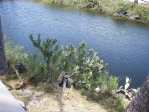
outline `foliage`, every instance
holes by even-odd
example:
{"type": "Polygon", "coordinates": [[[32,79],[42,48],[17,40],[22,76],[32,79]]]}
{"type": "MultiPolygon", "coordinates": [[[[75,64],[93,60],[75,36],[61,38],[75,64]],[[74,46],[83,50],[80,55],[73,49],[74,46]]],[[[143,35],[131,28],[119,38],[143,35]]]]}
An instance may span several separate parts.
{"type": "Polygon", "coordinates": [[[5,38],[5,50],[8,66],[10,71],[13,70],[13,66],[19,61],[20,61],[24,62],[27,57],[27,55],[24,51],[24,50],[23,46],[18,45],[14,45],[13,40],[12,42],[11,38],[6,35],[4,36],[5,38]]]}
{"type": "Polygon", "coordinates": [[[47,84],[43,85],[45,87],[43,87],[45,92],[48,93],[52,93],[56,92],[56,88],[52,85],[47,84]]]}
{"type": "Polygon", "coordinates": [[[25,66],[27,70],[27,74],[31,81],[33,81],[35,84],[42,81],[43,80],[47,77],[47,73],[48,73],[47,69],[44,68],[46,68],[46,64],[41,60],[41,56],[38,54],[39,55],[35,54],[28,54],[27,58],[25,62],[25,66]]]}
{"type": "MultiPolygon", "coordinates": [[[[65,71],[75,82],[75,87],[80,89],[84,89],[84,93],[89,95],[92,99],[98,102],[99,101],[103,101],[101,100],[106,99],[107,101],[103,100],[104,104],[108,102],[109,102],[110,106],[114,100],[112,100],[108,98],[113,96],[112,95],[113,91],[117,88],[118,84],[117,79],[118,81],[118,78],[111,75],[106,71],[106,64],[104,64],[103,60],[100,59],[97,52],[92,49],[86,49],[86,44],[85,42],[81,42],[78,47],[74,47],[71,43],[65,46],[63,45],[60,47],[56,44],[57,40],[48,38],[44,41],[41,41],[40,36],[41,35],[38,35],[38,39],[36,40],[35,41],[32,35],[30,35],[30,38],[33,44],[39,51],[34,54],[26,54],[23,49],[23,47],[20,48],[20,49],[15,46],[14,46],[13,42],[8,39],[5,41],[7,58],[10,66],[11,65],[12,65],[12,69],[16,72],[18,78],[20,78],[21,74],[19,75],[14,66],[17,62],[17,61],[21,61],[25,66],[27,70],[26,74],[25,74],[29,79],[29,83],[35,85],[35,86],[41,83],[42,83],[42,88],[45,92],[52,93],[56,91],[55,86],[54,88],[52,84],[44,83],[42,82],[47,82],[47,79],[50,78],[50,81],[54,82],[58,77],[61,72],[61,71],[65,71]],[[96,95],[94,89],[98,87],[101,89],[101,93],[96,95]],[[49,73],[50,71],[50,75],[48,75],[49,73]]],[[[116,105],[118,101],[115,101],[115,103],[116,105]]]]}
{"type": "Polygon", "coordinates": [[[114,106],[120,106],[124,104],[122,103],[123,101],[121,97],[119,96],[118,95],[114,101],[114,105],[113,103],[114,106]]]}
{"type": "MultiPolygon", "coordinates": [[[[59,47],[57,46],[59,45],[55,45],[57,41],[57,40],[53,38],[54,39],[47,38],[45,41],[41,42],[40,35],[39,33],[38,35],[38,39],[36,40],[33,39],[33,35],[31,34],[29,37],[35,47],[41,52],[43,57],[46,64],[46,68],[48,72],[48,75],[50,75],[50,78],[53,78],[52,68],[55,63],[56,65],[56,62],[59,57],[61,53],[61,51],[58,52],[59,47]]],[[[55,69],[56,71],[56,68],[55,69]]]]}
{"type": "Polygon", "coordinates": [[[137,7],[135,9],[134,7],[134,12],[140,16],[140,18],[144,20],[144,21],[148,21],[149,23],[149,9],[145,9],[144,7],[144,9],[137,7]]]}
{"type": "Polygon", "coordinates": [[[85,48],[86,44],[85,42],[81,42],[78,47],[74,47],[73,45],[69,44],[60,48],[56,44],[57,40],[55,39],[51,39],[49,38],[42,42],[39,34],[37,40],[34,40],[32,35],[30,35],[30,38],[33,44],[40,52],[38,52],[34,54],[26,54],[22,46],[15,46],[11,39],[7,37],[5,38],[5,42],[6,54],[9,67],[9,69],[15,73],[14,68],[15,64],[19,61],[24,64],[27,71],[26,75],[28,76],[30,82],[35,85],[44,80],[50,78],[51,81],[53,81],[58,78],[58,77],[61,72],[61,71],[65,71],[68,75],[71,75],[75,82],[75,87],[78,88],[83,88],[91,90],[93,90],[98,86],[102,88],[102,89],[111,93],[117,86],[118,85],[116,77],[110,76],[106,70],[106,64],[99,58],[98,53],[91,49],[88,50],[85,48]]]}
{"type": "Polygon", "coordinates": [[[124,0],[33,0],[39,2],[44,2],[42,3],[50,5],[52,4],[61,5],[70,6],[74,6],[78,8],[78,7],[81,8],[87,8],[89,9],[101,11],[109,14],[117,13],[117,15],[124,17],[129,16],[127,17],[131,17],[133,15],[139,15],[139,16],[141,20],[149,22],[149,8],[147,6],[140,4],[139,5],[128,2],[130,1],[124,0]]]}
{"type": "Polygon", "coordinates": [[[101,105],[102,105],[108,109],[109,109],[108,112],[123,112],[124,108],[128,105],[125,101],[124,103],[122,96],[119,96],[119,94],[116,98],[114,94],[110,94],[106,92],[101,90],[97,95],[95,92],[88,90],[87,92],[85,89],[81,89],[81,93],[84,97],[85,95],[85,98],[91,101],[94,101],[100,104],[101,105]]]}
{"type": "Polygon", "coordinates": [[[112,76],[110,76],[107,81],[107,85],[106,83],[105,89],[111,93],[114,92],[112,93],[116,92],[113,90],[116,90],[118,86],[118,82],[117,84],[118,80],[118,77],[112,76]]]}
{"type": "Polygon", "coordinates": [[[65,46],[62,45],[60,49],[58,46],[59,45],[56,45],[57,40],[48,38],[45,41],[41,42],[40,35],[38,35],[38,39],[36,40],[34,40],[32,35],[30,35],[30,38],[34,46],[40,51],[42,56],[40,56],[40,58],[44,57],[43,58],[46,64],[46,66],[42,64],[43,62],[42,58],[39,62],[39,59],[37,64],[36,60],[36,56],[38,55],[33,55],[33,57],[28,57],[29,61],[27,61],[29,66],[28,68],[31,69],[37,73],[32,73],[35,74],[39,74],[39,72],[37,72],[35,67],[32,65],[37,65],[39,66],[40,64],[43,65],[36,69],[39,70],[41,70],[39,68],[43,66],[45,67],[42,68],[42,73],[46,73],[45,74],[50,71],[50,76],[47,76],[52,80],[53,80],[58,77],[58,75],[62,72],[60,71],[64,71],[69,74],[68,75],[72,76],[75,82],[75,87],[80,88],[84,88],[88,89],[93,90],[98,86],[102,86],[105,90],[111,93],[112,93],[112,90],[117,88],[118,84],[117,82],[118,78],[111,76],[109,76],[107,71],[106,70],[106,64],[99,58],[98,53],[93,50],[92,49],[88,50],[85,48],[86,44],[85,42],[81,42],[79,46],[76,49],[73,45],[69,44],[65,46]],[[33,62],[29,64],[32,60],[33,62]]]}
{"type": "MultiPolygon", "coordinates": [[[[27,75],[30,80],[34,79],[34,83],[37,83],[46,77],[47,72],[45,68],[46,65],[42,62],[40,56],[42,55],[32,54],[26,54],[24,51],[24,50],[23,46],[18,45],[14,45],[13,40],[12,42],[11,38],[6,35],[5,36],[5,49],[7,61],[9,69],[9,73],[11,74],[15,74],[16,72],[16,70],[14,66],[18,63],[16,62],[20,62],[24,64],[27,70],[26,76],[27,75]]],[[[9,75],[9,79],[11,77],[17,78],[16,76],[18,75],[9,75]]]]}
{"type": "Polygon", "coordinates": [[[117,107],[118,112],[122,112],[124,110],[125,104],[121,96],[118,95],[114,101],[113,105],[117,107]]]}
{"type": "Polygon", "coordinates": [[[77,87],[82,87],[90,89],[97,87],[98,83],[96,79],[98,78],[99,74],[100,73],[105,70],[105,66],[96,54],[98,53],[93,50],[91,50],[87,51],[85,47],[86,45],[86,43],[85,42],[81,42],[78,48],[75,48],[70,44],[65,47],[66,48],[62,47],[62,54],[63,60],[62,58],[62,63],[64,63],[64,67],[63,69],[64,71],[68,71],[72,74],[76,73],[75,74],[75,83],[77,87]],[[99,62],[101,61],[101,63],[99,62]]]}
{"type": "Polygon", "coordinates": [[[128,2],[127,1],[119,0],[118,1],[115,5],[114,10],[115,8],[115,12],[120,13],[124,13],[128,11],[129,7],[130,7],[128,2]]]}

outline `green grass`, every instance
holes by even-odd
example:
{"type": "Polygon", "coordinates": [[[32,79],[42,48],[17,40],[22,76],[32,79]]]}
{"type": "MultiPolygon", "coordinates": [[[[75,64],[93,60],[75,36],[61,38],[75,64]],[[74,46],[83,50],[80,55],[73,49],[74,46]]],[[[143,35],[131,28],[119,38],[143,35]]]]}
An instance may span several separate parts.
{"type": "Polygon", "coordinates": [[[81,90],[81,94],[87,96],[90,100],[91,101],[95,102],[101,105],[107,109],[108,111],[109,112],[123,112],[124,108],[126,108],[128,104],[129,103],[124,102],[121,96],[115,97],[115,95],[113,94],[108,93],[110,92],[106,92],[101,90],[98,94],[93,92],[94,91],[87,91],[83,89],[81,90]]]}

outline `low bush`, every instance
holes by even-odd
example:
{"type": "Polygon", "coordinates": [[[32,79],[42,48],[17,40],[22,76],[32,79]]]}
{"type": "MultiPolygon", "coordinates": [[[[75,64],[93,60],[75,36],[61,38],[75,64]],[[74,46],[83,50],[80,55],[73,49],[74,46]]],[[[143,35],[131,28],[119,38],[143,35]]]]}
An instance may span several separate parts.
{"type": "Polygon", "coordinates": [[[51,82],[57,81],[59,74],[63,71],[69,75],[70,75],[74,82],[75,87],[81,89],[83,88],[89,90],[93,90],[93,91],[98,87],[103,90],[112,94],[115,89],[117,88],[118,84],[118,78],[109,74],[106,70],[106,64],[104,64],[103,60],[100,59],[97,52],[92,49],[86,49],[86,44],[85,42],[81,42],[78,47],[74,47],[73,45],[69,44],[65,46],[63,45],[60,47],[56,44],[57,40],[48,38],[44,41],[41,41],[40,36],[41,35],[38,35],[38,39],[34,40],[32,35],[30,35],[30,38],[33,44],[37,49],[39,51],[34,54],[26,54],[22,46],[14,46],[14,44],[9,38],[5,38],[5,42],[6,54],[9,67],[10,71],[14,73],[15,73],[14,68],[13,68],[18,61],[22,63],[25,67],[26,71],[26,73],[25,73],[29,80],[28,80],[31,84],[36,85],[40,82],[50,81],[51,82]]]}
{"type": "Polygon", "coordinates": [[[135,8],[134,11],[136,14],[140,16],[140,18],[144,20],[145,21],[149,21],[149,9],[145,9],[135,8]]]}
{"type": "Polygon", "coordinates": [[[51,5],[52,4],[60,5],[71,6],[82,8],[88,8],[88,9],[101,11],[106,13],[111,14],[118,13],[116,14],[117,16],[128,17],[134,15],[139,15],[140,19],[140,20],[144,21],[149,22],[149,8],[147,6],[140,4],[136,4],[128,2],[130,1],[122,0],[35,0],[33,1],[41,2],[45,4],[51,5]]]}
{"type": "Polygon", "coordinates": [[[44,91],[47,93],[55,93],[57,91],[55,87],[52,85],[45,84],[44,86],[43,84],[44,91]]]}
{"type": "Polygon", "coordinates": [[[117,0],[119,1],[115,4],[114,11],[115,12],[120,13],[118,14],[122,13],[122,14],[127,12],[130,7],[129,2],[121,0],[117,0]]]}
{"type": "Polygon", "coordinates": [[[3,36],[5,37],[5,51],[8,65],[9,71],[12,71],[13,70],[13,66],[15,66],[19,60],[20,61],[23,63],[24,63],[27,57],[27,55],[24,51],[24,50],[23,46],[18,45],[14,45],[14,44],[11,38],[7,35],[3,36]]]}
{"type": "MultiPolygon", "coordinates": [[[[41,52],[38,54],[43,56],[40,56],[40,62],[38,59],[38,67],[41,63],[42,66],[41,66],[36,70],[38,70],[42,69],[42,73],[45,73],[45,76],[49,76],[48,77],[52,82],[55,78],[56,80],[61,72],[61,71],[65,71],[67,73],[72,76],[75,82],[75,87],[79,88],[83,88],[91,90],[93,90],[97,87],[99,86],[106,91],[112,93],[112,90],[116,89],[118,85],[117,81],[118,79],[117,77],[111,76],[110,76],[106,70],[106,64],[104,64],[103,60],[100,59],[97,52],[96,52],[92,49],[88,50],[85,48],[86,44],[85,42],[81,42],[79,46],[76,49],[73,45],[69,44],[65,46],[62,45],[60,49],[58,46],[57,44],[56,46],[56,40],[54,39],[47,38],[45,41],[41,42],[40,35],[38,35],[38,39],[36,40],[34,40],[32,35],[30,35],[30,38],[34,46],[41,52]],[[45,64],[43,65],[43,59],[46,64],[45,66],[45,64]],[[42,67],[43,66],[43,68],[39,68],[42,67]]],[[[36,55],[33,55],[34,59],[29,60],[34,62],[31,63],[31,65],[33,67],[27,67],[30,69],[32,68],[32,71],[36,71],[34,70],[36,69],[34,65],[37,65],[36,61],[35,63],[36,55]]],[[[30,64],[28,64],[26,65],[30,65],[30,64]]]]}
{"type": "MultiPolygon", "coordinates": [[[[41,85],[40,89],[44,90],[45,92],[50,93],[56,92],[56,88],[54,87],[52,83],[58,79],[60,73],[63,71],[69,75],[73,77],[70,77],[74,80],[74,84],[75,88],[80,89],[82,89],[82,94],[86,95],[87,96],[93,100],[97,102],[99,102],[103,105],[107,104],[110,105],[114,104],[116,106],[120,109],[122,109],[122,105],[121,99],[118,98],[114,100],[114,93],[118,86],[118,77],[110,75],[109,74],[106,69],[106,64],[99,57],[97,52],[92,49],[86,49],[86,44],[85,42],[81,42],[78,47],[74,47],[71,43],[65,46],[63,45],[60,47],[56,44],[57,40],[55,39],[48,38],[44,41],[41,41],[40,36],[41,35],[38,35],[38,39],[34,41],[33,35],[30,35],[30,38],[34,46],[37,48],[38,52],[37,52],[33,54],[26,54],[21,46],[14,46],[13,42],[9,39],[5,38],[6,52],[7,59],[9,66],[10,64],[9,69],[13,70],[11,72],[10,70],[10,74],[14,74],[17,70],[18,69],[14,68],[16,63],[19,61],[24,65],[26,69],[26,74],[22,74],[29,78],[28,79],[29,84],[36,86],[41,85]],[[99,87],[99,91],[100,92],[96,93],[95,89],[99,87]],[[15,72],[11,73],[13,71],[15,72]]],[[[16,78],[17,75],[13,75],[12,78],[16,78]]],[[[19,78],[21,75],[20,73],[19,78]]]]}

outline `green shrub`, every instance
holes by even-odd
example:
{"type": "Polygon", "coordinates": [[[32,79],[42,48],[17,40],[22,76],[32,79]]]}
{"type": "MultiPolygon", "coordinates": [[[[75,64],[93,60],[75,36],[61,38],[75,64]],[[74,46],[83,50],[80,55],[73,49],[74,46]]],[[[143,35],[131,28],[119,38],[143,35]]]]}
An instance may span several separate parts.
{"type": "Polygon", "coordinates": [[[146,21],[149,21],[149,10],[147,9],[134,8],[134,12],[140,16],[140,17],[146,21]]]}
{"type": "Polygon", "coordinates": [[[117,0],[119,1],[116,3],[114,8],[115,12],[120,13],[128,12],[126,11],[128,10],[130,6],[129,7],[129,2],[121,0],[117,0]]]}
{"type": "Polygon", "coordinates": [[[55,59],[58,59],[60,53],[58,53],[62,51],[60,51],[58,52],[59,47],[57,46],[59,45],[55,45],[57,41],[56,39],[51,39],[47,38],[45,41],[41,42],[40,35],[39,33],[38,35],[38,39],[36,40],[34,40],[32,35],[29,36],[29,37],[33,44],[41,53],[46,64],[46,68],[48,72],[48,74],[51,79],[53,78],[53,74],[51,70],[52,65],[55,63],[56,63],[57,60],[55,59]]]}
{"type": "Polygon", "coordinates": [[[137,5],[129,2],[125,0],[33,0],[39,2],[44,2],[42,3],[50,5],[52,4],[61,5],[70,6],[74,6],[78,8],[78,7],[81,8],[85,8],[83,7],[88,8],[94,10],[99,10],[104,12],[110,14],[116,13],[124,15],[128,14],[129,15],[134,15],[136,14],[140,16],[141,18],[141,20],[149,22],[149,11],[147,7],[146,9],[146,6],[137,5]]]}
{"type": "Polygon", "coordinates": [[[118,95],[114,101],[114,104],[112,105],[117,106],[122,106],[123,105],[123,101],[121,97],[118,95]]]}
{"type": "MultiPolygon", "coordinates": [[[[15,74],[14,66],[18,63],[16,62],[20,62],[24,64],[26,69],[27,69],[27,73],[24,75],[26,75],[30,78],[34,78],[34,83],[37,83],[46,77],[47,72],[45,68],[47,66],[45,66],[46,64],[41,61],[41,57],[40,56],[42,55],[32,54],[26,54],[24,51],[24,50],[23,46],[15,45],[14,44],[11,38],[6,35],[5,36],[5,51],[8,65],[9,69],[9,73],[11,74],[15,74]]],[[[17,75],[12,75],[12,77],[15,76],[17,75]]]]}
{"type": "MultiPolygon", "coordinates": [[[[44,68],[42,68],[42,73],[46,73],[45,74],[50,72],[50,75],[48,76],[51,80],[51,81],[58,77],[58,75],[62,72],[60,71],[65,71],[69,75],[73,76],[73,78],[75,81],[75,87],[79,88],[83,88],[91,90],[94,90],[96,87],[101,86],[102,86],[102,88],[110,93],[112,93],[112,90],[116,89],[118,85],[117,81],[118,79],[117,77],[109,76],[108,72],[106,70],[106,64],[99,58],[98,53],[91,49],[89,50],[86,49],[86,43],[82,41],[76,49],[73,45],[69,44],[65,46],[62,45],[60,49],[58,46],[59,45],[56,45],[57,40],[49,38],[42,42],[41,43],[40,35],[38,35],[38,39],[36,40],[34,40],[32,35],[30,35],[30,38],[33,44],[41,53],[37,54],[37,55],[41,54],[40,58],[43,58],[40,62],[38,58],[38,64],[32,58],[29,62],[31,61],[31,67],[27,67],[30,69],[32,68],[32,71],[35,71],[36,69],[34,65],[43,65],[43,59],[46,64],[46,67],[44,63],[44,68]]],[[[41,70],[39,66],[37,70],[41,70]]],[[[33,58],[36,58],[36,55],[34,55],[33,58]]],[[[40,73],[38,72],[37,72],[38,75],[40,73]]],[[[35,74],[37,74],[36,73],[32,73],[35,74]]]]}
{"type": "Polygon", "coordinates": [[[47,93],[52,93],[56,92],[56,89],[53,85],[45,84],[43,89],[45,89],[43,90],[47,93]]]}
{"type": "Polygon", "coordinates": [[[116,107],[118,112],[123,112],[124,108],[124,102],[121,96],[118,95],[114,101],[113,106],[115,106],[116,107]]]}
{"type": "Polygon", "coordinates": [[[27,70],[27,74],[31,81],[32,80],[35,84],[36,82],[36,86],[38,82],[40,82],[46,78],[47,78],[47,74],[48,72],[46,68],[46,63],[44,63],[41,57],[43,57],[39,55],[41,54],[36,55],[38,54],[28,54],[27,58],[25,62],[25,66],[27,70]]]}
{"type": "Polygon", "coordinates": [[[111,109],[106,112],[117,112],[119,111],[113,110],[115,109],[111,109]]]}
{"type": "Polygon", "coordinates": [[[85,42],[81,42],[78,47],[74,47],[73,45],[69,44],[60,48],[56,44],[57,40],[55,39],[51,39],[49,38],[42,42],[39,34],[37,40],[34,40],[32,35],[30,35],[30,38],[33,44],[33,45],[40,51],[35,54],[26,54],[24,51],[22,46],[14,46],[14,44],[9,38],[5,38],[5,42],[6,54],[9,67],[12,71],[13,70],[15,69],[13,68],[17,62],[17,61],[21,61],[25,66],[27,70],[26,74],[30,80],[29,81],[36,85],[40,82],[46,79],[50,78],[50,81],[55,81],[58,77],[61,72],[61,71],[65,71],[69,75],[71,75],[75,82],[75,87],[78,88],[83,88],[91,90],[93,90],[99,86],[102,89],[109,92],[111,94],[113,90],[117,88],[118,84],[117,82],[118,78],[116,77],[110,76],[106,70],[106,64],[104,64],[103,60],[100,59],[97,52],[96,53],[93,49],[87,50],[86,48],[86,44],[85,42]]]}
{"type": "Polygon", "coordinates": [[[105,85],[105,89],[111,93],[114,93],[118,86],[118,77],[113,76],[109,76],[108,81],[107,79],[107,84],[105,85]]]}
{"type": "Polygon", "coordinates": [[[5,38],[5,51],[8,65],[10,72],[12,70],[14,65],[19,61],[22,61],[20,62],[24,63],[27,57],[27,55],[24,51],[24,50],[23,46],[18,45],[14,45],[13,40],[12,42],[11,38],[6,35],[4,36],[5,38]]]}

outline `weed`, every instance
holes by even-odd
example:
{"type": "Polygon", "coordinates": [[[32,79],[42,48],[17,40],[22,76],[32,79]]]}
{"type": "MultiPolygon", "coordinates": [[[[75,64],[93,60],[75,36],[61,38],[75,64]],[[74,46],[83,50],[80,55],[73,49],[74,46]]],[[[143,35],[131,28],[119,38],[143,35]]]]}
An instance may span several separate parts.
{"type": "Polygon", "coordinates": [[[48,93],[55,93],[57,91],[55,87],[52,85],[47,84],[43,85],[45,87],[43,87],[45,92],[48,93]]]}

